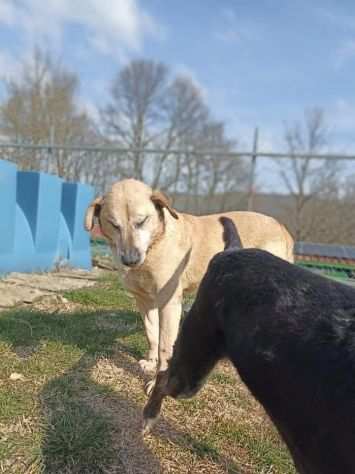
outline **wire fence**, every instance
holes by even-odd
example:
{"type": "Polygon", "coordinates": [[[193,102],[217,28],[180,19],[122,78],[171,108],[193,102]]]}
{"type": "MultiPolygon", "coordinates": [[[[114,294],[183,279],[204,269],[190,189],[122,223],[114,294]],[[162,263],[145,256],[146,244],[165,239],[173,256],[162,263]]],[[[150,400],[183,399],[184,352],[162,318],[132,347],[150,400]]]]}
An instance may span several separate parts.
{"type": "Polygon", "coordinates": [[[79,146],[52,144],[28,144],[0,143],[0,158],[15,162],[22,170],[37,170],[57,174],[67,180],[84,182],[94,185],[98,193],[105,192],[114,181],[129,177],[143,180],[153,187],[158,187],[169,194],[177,209],[197,214],[238,210],[253,210],[274,216],[286,224],[298,240],[355,245],[355,179],[353,179],[355,155],[270,152],[258,150],[257,130],[252,151],[208,150],[191,149],[187,147],[176,150],[148,149],[135,149],[109,145],[97,146],[79,146]]]}

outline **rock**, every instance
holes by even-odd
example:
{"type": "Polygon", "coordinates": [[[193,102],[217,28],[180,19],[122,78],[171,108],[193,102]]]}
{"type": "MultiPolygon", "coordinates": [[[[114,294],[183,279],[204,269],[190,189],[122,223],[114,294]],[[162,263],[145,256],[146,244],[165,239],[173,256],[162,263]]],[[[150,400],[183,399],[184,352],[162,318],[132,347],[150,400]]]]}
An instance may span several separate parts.
{"type": "Polygon", "coordinates": [[[11,285],[2,280],[0,283],[0,307],[7,308],[11,307],[23,302],[31,303],[35,300],[40,296],[43,295],[43,291],[35,288],[21,287],[16,286],[18,285],[11,285]]]}
{"type": "Polygon", "coordinates": [[[62,271],[43,273],[12,273],[0,280],[0,310],[12,307],[21,304],[31,304],[42,297],[48,296],[54,296],[52,303],[56,300],[57,305],[62,304],[69,304],[64,298],[59,296],[57,292],[60,292],[94,285],[98,278],[103,272],[99,270],[87,271],[75,269],[70,270],[66,269],[62,271]]]}
{"type": "Polygon", "coordinates": [[[24,375],[20,373],[15,372],[13,373],[9,376],[9,378],[10,380],[15,381],[23,380],[25,379],[24,375]]]}

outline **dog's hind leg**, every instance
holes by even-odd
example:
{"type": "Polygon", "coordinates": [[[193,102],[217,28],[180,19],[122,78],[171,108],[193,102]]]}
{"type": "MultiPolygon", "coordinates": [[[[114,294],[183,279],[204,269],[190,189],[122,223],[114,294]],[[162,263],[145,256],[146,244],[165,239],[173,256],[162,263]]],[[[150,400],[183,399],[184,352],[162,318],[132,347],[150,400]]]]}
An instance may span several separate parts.
{"type": "Polygon", "coordinates": [[[140,359],[139,364],[144,373],[154,373],[156,370],[158,359],[159,335],[159,312],[157,308],[149,309],[146,308],[145,305],[137,301],[137,306],[143,317],[144,326],[149,348],[146,359],[140,359]]]}

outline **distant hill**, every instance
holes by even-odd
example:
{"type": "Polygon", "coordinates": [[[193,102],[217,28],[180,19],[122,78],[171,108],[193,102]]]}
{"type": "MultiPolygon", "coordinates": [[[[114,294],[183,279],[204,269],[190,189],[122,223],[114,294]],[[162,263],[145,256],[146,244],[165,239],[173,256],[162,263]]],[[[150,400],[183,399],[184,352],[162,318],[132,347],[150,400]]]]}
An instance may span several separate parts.
{"type": "MultiPolygon", "coordinates": [[[[285,194],[259,193],[254,195],[253,210],[273,217],[285,225],[293,236],[298,235],[298,240],[328,244],[355,245],[355,216],[351,203],[313,198],[308,201],[302,212],[302,234],[296,234],[297,219],[296,204],[293,196],[285,194]]],[[[230,192],[223,194],[217,194],[209,196],[201,196],[182,194],[172,194],[173,204],[178,211],[199,215],[236,210],[246,211],[248,206],[248,197],[246,193],[240,192],[230,192]]]]}
{"type": "MultiPolygon", "coordinates": [[[[175,208],[180,211],[198,215],[203,214],[208,214],[220,212],[225,212],[235,210],[247,210],[248,198],[247,194],[240,192],[231,192],[223,194],[217,194],[210,196],[198,196],[183,194],[170,194],[175,208]]],[[[273,194],[259,193],[254,196],[254,201],[253,210],[264,214],[272,216],[284,222],[286,218],[287,211],[292,205],[292,199],[289,195],[281,194],[273,194]]]]}

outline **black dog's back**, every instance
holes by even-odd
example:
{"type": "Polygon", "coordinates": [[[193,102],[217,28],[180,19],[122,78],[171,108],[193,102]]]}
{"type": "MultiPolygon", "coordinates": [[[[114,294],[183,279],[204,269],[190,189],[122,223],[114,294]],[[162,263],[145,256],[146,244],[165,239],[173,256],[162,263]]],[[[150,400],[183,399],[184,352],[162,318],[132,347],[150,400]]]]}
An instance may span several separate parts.
{"type": "Polygon", "coordinates": [[[222,320],[227,354],[235,365],[241,377],[254,395],[263,405],[284,438],[295,460],[299,472],[308,474],[355,473],[355,289],[304,270],[260,250],[244,250],[222,253],[213,259],[207,276],[209,293],[206,297],[215,301],[223,301],[222,320]]]}

